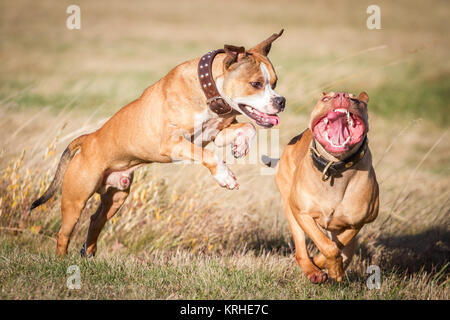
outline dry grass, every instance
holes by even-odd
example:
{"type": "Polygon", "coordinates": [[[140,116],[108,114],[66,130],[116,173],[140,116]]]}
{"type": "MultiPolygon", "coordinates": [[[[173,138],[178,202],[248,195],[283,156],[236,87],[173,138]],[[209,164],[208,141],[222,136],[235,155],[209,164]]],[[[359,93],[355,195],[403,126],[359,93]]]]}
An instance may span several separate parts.
{"type": "MultiPolygon", "coordinates": [[[[153,165],[139,170],[129,198],[120,213],[107,224],[100,237],[99,271],[76,257],[86,234],[90,215],[98,204],[98,199],[90,199],[74,235],[71,245],[71,261],[101,273],[109,273],[108,268],[121,270],[124,261],[133,261],[126,268],[129,277],[144,263],[142,272],[151,274],[174,263],[166,278],[174,289],[162,292],[154,286],[139,293],[142,288],[136,276],[108,295],[102,294],[102,289],[108,282],[92,283],[76,297],[103,298],[182,298],[370,298],[433,298],[448,299],[449,207],[449,175],[436,174],[430,167],[433,162],[423,153],[411,158],[411,154],[403,155],[404,149],[413,150],[426,143],[411,139],[431,124],[424,123],[409,125],[410,138],[404,135],[395,136],[405,128],[399,126],[386,128],[386,123],[375,116],[372,122],[371,148],[375,155],[381,189],[381,211],[378,220],[362,229],[359,250],[348,272],[348,282],[344,287],[328,286],[322,291],[310,285],[294,264],[293,249],[289,232],[281,210],[279,197],[271,175],[261,176],[257,165],[232,165],[242,186],[238,192],[229,192],[219,189],[203,167],[196,165],[153,165]],[[218,264],[218,273],[226,279],[226,270],[230,264],[244,273],[268,272],[271,278],[264,292],[244,292],[239,286],[221,293],[207,293],[213,284],[209,270],[218,264]],[[383,269],[383,286],[381,291],[374,292],[364,288],[365,270],[369,264],[377,264],[383,269]],[[186,269],[207,278],[208,285],[199,294],[176,277],[186,269]],[[288,291],[269,294],[279,281],[279,277],[288,279],[305,288],[306,292],[289,285],[288,291]],[[169,261],[162,265],[154,261],[163,257],[169,261]],[[394,140],[399,142],[391,146],[388,154],[382,154],[394,140]],[[260,259],[269,259],[271,264],[267,265],[260,259]],[[255,185],[264,187],[255,191],[255,185]]],[[[31,269],[37,268],[35,258],[18,257],[23,250],[32,256],[44,251],[46,260],[53,261],[54,241],[60,222],[59,197],[38,209],[27,219],[26,211],[30,203],[50,182],[59,153],[50,145],[46,150],[42,149],[35,158],[22,156],[11,162],[1,174],[1,227],[5,243],[11,245],[10,236],[15,234],[18,242],[11,251],[5,250],[1,255],[12,261],[29,263],[31,269]]],[[[281,128],[283,143],[294,133],[293,124],[304,124],[307,118],[291,115],[281,128]]],[[[41,290],[27,294],[23,297],[40,298],[58,296],[63,289],[44,294],[46,287],[63,276],[47,279],[41,290]]],[[[438,141],[433,153],[445,156],[446,148],[441,139],[442,131],[429,135],[428,150],[438,141]]],[[[15,292],[4,278],[6,288],[14,293],[3,292],[4,297],[12,297],[25,292],[15,292]]],[[[12,264],[4,264],[5,270],[11,270],[12,264]]],[[[63,296],[71,297],[75,294],[67,291],[63,296]]],[[[40,123],[48,121],[43,117],[40,123]]]]}
{"type": "MultiPolygon", "coordinates": [[[[234,15],[212,16],[198,11],[204,1],[178,2],[176,10],[171,2],[140,2],[133,7],[122,2],[81,1],[83,30],[71,32],[65,29],[65,3],[17,1],[13,3],[1,2],[1,41],[0,133],[0,220],[0,298],[209,298],[448,299],[450,238],[450,151],[448,126],[449,42],[446,36],[448,5],[436,0],[432,15],[428,4],[417,3],[405,12],[403,3],[380,2],[383,16],[383,30],[370,32],[364,28],[366,3],[358,2],[337,6],[322,3],[273,2],[238,2],[234,15]],[[371,98],[371,118],[370,145],[381,190],[381,209],[379,218],[361,231],[359,249],[343,285],[311,286],[294,264],[292,243],[272,175],[261,175],[261,164],[232,164],[242,188],[233,192],[220,189],[205,169],[198,165],[152,165],[139,170],[125,206],[106,226],[100,237],[98,257],[93,261],[79,260],[77,253],[86,235],[89,218],[99,199],[91,198],[76,229],[70,248],[72,255],[63,262],[53,256],[54,240],[60,224],[59,195],[28,217],[25,212],[33,199],[43,192],[51,179],[61,152],[73,137],[93,130],[122,105],[139,95],[146,86],[155,81],[177,63],[227,43],[250,45],[282,27],[286,28],[286,34],[274,46],[271,56],[280,77],[278,91],[287,96],[289,111],[282,115],[279,130],[281,147],[307,126],[309,112],[318,92],[329,89],[367,90],[371,98]],[[65,268],[73,262],[83,267],[85,285],[79,293],[65,289],[65,268]],[[366,267],[375,263],[382,268],[382,289],[369,291],[365,286],[366,267]],[[414,37],[408,28],[413,18],[415,24],[414,37]],[[230,29],[229,25],[239,25],[239,32],[230,29]]],[[[210,10],[224,12],[224,4],[215,1],[210,10]]]]}

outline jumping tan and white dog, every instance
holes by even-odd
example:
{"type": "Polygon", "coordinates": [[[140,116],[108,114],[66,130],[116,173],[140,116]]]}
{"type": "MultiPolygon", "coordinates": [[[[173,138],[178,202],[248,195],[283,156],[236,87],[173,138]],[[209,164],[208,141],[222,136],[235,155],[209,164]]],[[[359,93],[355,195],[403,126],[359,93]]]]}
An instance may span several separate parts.
{"type": "Polygon", "coordinates": [[[276,183],[282,197],[285,215],[294,239],[296,250],[296,261],[312,283],[321,283],[327,280],[327,274],[321,270],[326,268],[329,276],[337,281],[342,281],[345,269],[350,262],[354,252],[356,235],[364,224],[372,222],[377,216],[379,204],[379,191],[366,136],[368,131],[367,95],[364,91],[357,98],[352,94],[331,92],[322,94],[312,113],[309,129],[292,139],[284,151],[279,161],[276,176],[276,183]],[[312,261],[309,255],[305,241],[305,232],[321,252],[312,261]]]}
{"type": "Polygon", "coordinates": [[[167,163],[177,160],[191,160],[202,163],[210,172],[219,185],[231,189],[238,189],[235,176],[223,161],[205,147],[211,140],[220,147],[233,143],[232,151],[235,157],[245,156],[256,133],[254,126],[249,123],[237,123],[236,115],[243,114],[261,126],[268,128],[279,123],[277,114],[285,108],[285,99],[274,91],[278,79],[268,56],[272,42],[282,35],[282,30],[247,51],[242,47],[225,45],[223,50],[211,52],[202,57],[182,63],[173,69],[163,78],[146,89],[141,97],[122,108],[99,129],[93,133],[81,136],[71,142],[62,156],[52,183],[43,195],[31,205],[30,211],[50,199],[62,183],[62,222],[57,241],[57,254],[66,255],[71,234],[88,199],[95,193],[101,194],[101,204],[92,216],[86,241],[81,253],[85,255],[95,255],[98,236],[107,220],[111,219],[127,198],[133,178],[133,171],[140,166],[154,162],[167,163]],[[213,107],[217,100],[222,101],[221,107],[229,107],[231,112],[218,115],[213,107]],[[218,92],[219,96],[209,97],[210,92],[218,92]],[[202,134],[193,131],[199,126],[202,134]]]}

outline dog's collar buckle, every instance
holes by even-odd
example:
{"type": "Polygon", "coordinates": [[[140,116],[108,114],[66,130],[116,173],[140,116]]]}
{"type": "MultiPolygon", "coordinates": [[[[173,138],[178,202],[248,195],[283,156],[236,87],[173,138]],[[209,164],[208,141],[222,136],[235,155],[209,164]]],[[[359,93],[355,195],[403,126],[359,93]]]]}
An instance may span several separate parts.
{"type": "Polygon", "coordinates": [[[330,167],[334,164],[334,161],[329,161],[328,164],[327,164],[322,172],[322,181],[327,181],[329,179],[330,175],[329,173],[328,175],[328,171],[330,167]]]}
{"type": "Polygon", "coordinates": [[[212,75],[212,66],[214,58],[217,54],[226,52],[222,49],[218,49],[209,52],[200,58],[198,66],[198,76],[201,87],[207,99],[207,103],[211,111],[212,111],[220,116],[225,116],[233,113],[234,109],[223,99],[218,90],[212,75]]]}

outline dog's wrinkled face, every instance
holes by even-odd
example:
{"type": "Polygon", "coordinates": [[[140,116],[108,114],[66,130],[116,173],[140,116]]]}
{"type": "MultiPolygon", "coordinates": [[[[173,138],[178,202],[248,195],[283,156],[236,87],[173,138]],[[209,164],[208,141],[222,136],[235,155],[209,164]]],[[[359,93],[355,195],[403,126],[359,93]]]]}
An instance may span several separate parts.
{"type": "Polygon", "coordinates": [[[243,114],[255,121],[259,125],[268,128],[278,124],[279,120],[278,113],[284,110],[285,106],[285,98],[281,96],[274,91],[277,81],[277,77],[274,69],[270,61],[267,57],[272,42],[281,35],[282,32],[274,35],[257,46],[247,51],[243,47],[225,46],[227,56],[224,61],[224,75],[218,84],[218,87],[224,97],[233,108],[243,114]]]}
{"type": "Polygon", "coordinates": [[[324,148],[330,154],[338,157],[349,152],[363,140],[368,131],[368,119],[367,104],[369,99],[367,94],[363,92],[356,98],[353,94],[349,94],[344,92],[331,93],[323,93],[312,113],[311,118],[310,127],[316,139],[324,148]]]}

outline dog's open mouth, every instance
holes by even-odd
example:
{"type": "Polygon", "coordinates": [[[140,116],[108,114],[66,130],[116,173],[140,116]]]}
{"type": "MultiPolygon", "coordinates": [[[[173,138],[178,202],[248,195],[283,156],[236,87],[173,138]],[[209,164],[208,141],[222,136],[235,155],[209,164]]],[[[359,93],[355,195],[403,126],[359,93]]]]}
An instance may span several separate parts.
{"type": "Polygon", "coordinates": [[[273,126],[278,125],[279,121],[279,117],[275,114],[268,114],[261,112],[250,106],[243,104],[239,104],[239,108],[243,111],[243,113],[252,119],[259,125],[263,127],[269,128],[273,126]]]}
{"type": "Polygon", "coordinates": [[[358,116],[349,112],[347,109],[339,108],[328,112],[327,115],[319,119],[313,126],[313,133],[318,142],[324,147],[326,151],[336,154],[344,153],[349,150],[363,139],[366,127],[362,119],[358,116]]]}

